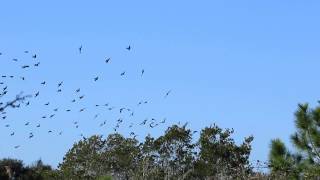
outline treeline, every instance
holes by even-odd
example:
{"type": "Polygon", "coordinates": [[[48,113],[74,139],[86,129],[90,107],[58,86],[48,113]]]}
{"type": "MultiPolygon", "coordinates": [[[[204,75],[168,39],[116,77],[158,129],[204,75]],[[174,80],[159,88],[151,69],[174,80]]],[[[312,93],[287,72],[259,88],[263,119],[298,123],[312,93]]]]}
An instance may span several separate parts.
{"type": "Polygon", "coordinates": [[[26,179],[30,180],[55,179],[79,180],[84,179],[96,179],[105,180],[109,179],[142,180],[177,180],[188,179],[203,180],[254,179],[320,179],[320,106],[312,109],[306,104],[300,104],[295,114],[295,122],[297,130],[291,137],[293,143],[297,149],[297,152],[290,152],[279,138],[271,141],[269,159],[261,168],[267,167],[270,171],[257,172],[257,167],[249,162],[249,158],[251,149],[252,136],[246,137],[242,143],[236,144],[232,137],[233,129],[223,129],[215,125],[202,129],[199,138],[195,142],[192,137],[196,132],[189,129],[185,126],[174,125],[168,128],[162,136],[155,138],[149,135],[141,142],[134,138],[130,137],[125,137],[117,133],[111,134],[106,138],[97,135],[85,138],[75,143],[71,149],[66,153],[61,163],[56,170],[45,164],[40,160],[30,166],[24,166],[21,160],[6,159],[0,160],[0,179],[26,179]]]}

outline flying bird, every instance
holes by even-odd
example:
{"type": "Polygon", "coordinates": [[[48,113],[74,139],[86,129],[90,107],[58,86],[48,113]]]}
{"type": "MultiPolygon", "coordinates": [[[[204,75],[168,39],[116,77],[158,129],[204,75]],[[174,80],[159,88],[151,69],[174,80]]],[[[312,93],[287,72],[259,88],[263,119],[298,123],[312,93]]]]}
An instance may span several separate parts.
{"type": "Polygon", "coordinates": [[[40,83],[43,85],[45,85],[47,83],[44,81],[40,83]]]}
{"type": "Polygon", "coordinates": [[[44,104],[44,105],[48,106],[50,103],[51,102],[48,102],[44,104]]]}
{"type": "Polygon", "coordinates": [[[120,76],[124,76],[126,72],[125,71],[121,73],[120,76]]]}
{"type": "Polygon", "coordinates": [[[58,87],[62,86],[63,82],[64,81],[62,81],[58,83],[58,87]]]}
{"type": "Polygon", "coordinates": [[[76,90],[77,93],[80,92],[80,88],[76,90]]]}
{"type": "Polygon", "coordinates": [[[131,46],[130,45],[126,48],[129,52],[131,50],[131,46]]]}
{"type": "Polygon", "coordinates": [[[107,63],[109,63],[109,62],[111,59],[112,58],[108,58],[104,61],[107,63]]]}
{"type": "Polygon", "coordinates": [[[37,63],[33,65],[36,66],[36,67],[40,65],[40,62],[37,63]]]}
{"type": "Polygon", "coordinates": [[[82,52],[82,45],[78,48],[79,50],[80,55],[82,52]]]}
{"type": "Polygon", "coordinates": [[[94,78],[94,81],[96,81],[100,78],[98,76],[94,78]]]}
{"type": "Polygon", "coordinates": [[[24,65],[23,64],[22,69],[29,68],[29,65],[24,65]]]}
{"type": "Polygon", "coordinates": [[[142,77],[145,71],[143,68],[141,72],[141,77],[142,77]]]}
{"type": "Polygon", "coordinates": [[[35,95],[35,97],[39,96],[39,90],[35,95]]]}
{"type": "Polygon", "coordinates": [[[20,145],[19,145],[13,147],[16,149],[20,147],[20,145]]]}
{"type": "Polygon", "coordinates": [[[35,53],[32,57],[32,58],[36,59],[37,57],[37,55],[35,53]]]}
{"type": "Polygon", "coordinates": [[[171,92],[171,90],[169,90],[164,97],[164,98],[168,97],[168,96],[171,92]]]}

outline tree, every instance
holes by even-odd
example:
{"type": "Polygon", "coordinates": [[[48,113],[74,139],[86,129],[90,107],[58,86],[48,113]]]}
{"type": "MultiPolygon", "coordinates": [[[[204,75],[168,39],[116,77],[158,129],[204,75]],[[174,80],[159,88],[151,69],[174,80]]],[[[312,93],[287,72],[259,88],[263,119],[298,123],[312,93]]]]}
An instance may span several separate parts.
{"type": "Polygon", "coordinates": [[[249,157],[251,150],[251,144],[253,137],[251,136],[245,139],[243,143],[238,146],[231,137],[231,134],[235,131],[228,129],[224,130],[215,125],[213,125],[202,130],[199,141],[200,154],[195,166],[196,170],[194,176],[203,179],[247,179],[251,172],[251,169],[249,161],[249,157]]]}
{"type": "Polygon", "coordinates": [[[297,148],[298,152],[294,154],[290,153],[282,142],[278,139],[272,140],[271,145],[269,156],[269,161],[272,173],[275,174],[280,174],[285,178],[296,178],[302,177],[310,179],[311,178],[320,177],[320,108],[319,106],[313,109],[309,108],[309,104],[298,104],[298,108],[295,114],[295,120],[296,132],[291,136],[291,140],[294,146],[297,148]]]}

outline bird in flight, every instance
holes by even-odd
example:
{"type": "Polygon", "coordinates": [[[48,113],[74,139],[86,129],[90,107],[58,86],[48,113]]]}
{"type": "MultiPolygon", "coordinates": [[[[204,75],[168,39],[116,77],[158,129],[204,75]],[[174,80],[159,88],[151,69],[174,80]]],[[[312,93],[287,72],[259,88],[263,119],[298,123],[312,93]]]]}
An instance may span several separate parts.
{"type": "Polygon", "coordinates": [[[100,78],[98,76],[94,78],[94,81],[96,81],[100,78]]]}
{"type": "Polygon", "coordinates": [[[39,66],[40,64],[40,62],[39,62],[35,64],[33,65],[35,66],[39,66]]]}
{"type": "Polygon", "coordinates": [[[129,52],[131,50],[131,46],[130,45],[126,48],[129,52]]]}
{"type": "Polygon", "coordinates": [[[142,77],[145,71],[143,68],[141,72],[141,77],[142,77]]]}
{"type": "Polygon", "coordinates": [[[44,105],[48,106],[50,103],[51,102],[48,102],[45,104],[44,105]]]}
{"type": "Polygon", "coordinates": [[[36,57],[37,59],[37,55],[35,54],[31,57],[35,59],[36,57]]]}
{"type": "Polygon", "coordinates": [[[79,48],[79,52],[81,55],[82,51],[82,44],[79,48]]]}
{"type": "Polygon", "coordinates": [[[20,145],[19,145],[13,147],[16,149],[20,147],[20,145]]]}
{"type": "Polygon", "coordinates": [[[58,87],[62,86],[63,82],[62,80],[59,84],[58,82],[58,87]]]}
{"type": "Polygon", "coordinates": [[[39,90],[35,95],[35,97],[39,96],[39,90]]]}
{"type": "Polygon", "coordinates": [[[80,92],[80,88],[76,90],[77,93],[80,92]]]}
{"type": "Polygon", "coordinates": [[[43,85],[45,85],[47,83],[44,81],[40,83],[43,85]]]}
{"type": "Polygon", "coordinates": [[[121,73],[120,76],[124,76],[126,72],[125,71],[121,73]]]}
{"type": "Polygon", "coordinates": [[[104,61],[107,63],[109,63],[109,62],[111,59],[112,58],[108,58],[104,61]]]}
{"type": "Polygon", "coordinates": [[[16,62],[19,60],[15,58],[11,59],[16,62]]]}
{"type": "Polygon", "coordinates": [[[168,96],[171,92],[171,90],[169,90],[166,94],[164,98],[168,97],[168,96]]]}
{"type": "Polygon", "coordinates": [[[16,133],[13,132],[9,135],[12,136],[16,133]]]}
{"type": "Polygon", "coordinates": [[[22,69],[29,68],[29,65],[24,65],[23,64],[22,69]]]}

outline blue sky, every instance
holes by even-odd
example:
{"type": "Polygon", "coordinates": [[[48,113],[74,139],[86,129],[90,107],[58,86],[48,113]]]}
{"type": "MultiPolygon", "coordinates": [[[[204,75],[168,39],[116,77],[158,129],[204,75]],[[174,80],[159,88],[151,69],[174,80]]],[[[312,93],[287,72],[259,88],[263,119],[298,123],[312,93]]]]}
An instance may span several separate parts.
{"type": "Polygon", "coordinates": [[[293,114],[299,102],[308,102],[314,106],[319,98],[320,86],[318,82],[320,62],[319,57],[320,27],[318,22],[320,14],[318,1],[166,1],[60,1],[12,1],[1,2],[0,11],[0,53],[0,73],[6,75],[25,76],[26,80],[22,81],[18,78],[3,80],[8,83],[9,91],[8,100],[21,91],[28,93],[40,92],[39,98],[30,100],[31,105],[17,110],[8,110],[8,119],[0,121],[0,158],[9,157],[22,159],[28,164],[40,158],[46,162],[55,166],[62,161],[63,156],[76,140],[81,139],[80,134],[88,136],[96,133],[105,135],[111,132],[119,116],[119,112],[94,107],[95,104],[109,103],[117,108],[125,106],[134,109],[135,117],[122,116],[125,120],[119,131],[127,135],[132,131],[127,127],[132,123],[137,124],[146,118],[167,119],[167,123],[153,129],[137,126],[132,129],[138,133],[140,138],[149,133],[157,137],[171,124],[189,122],[189,127],[197,130],[214,123],[222,127],[235,129],[234,137],[238,143],[245,137],[251,135],[255,136],[251,159],[267,160],[270,139],[279,137],[289,144],[289,135],[294,132],[293,114]],[[19,67],[24,64],[31,64],[36,61],[42,62],[39,68],[23,70],[19,67]],[[83,100],[72,105],[71,100],[77,97],[74,91],[81,87],[80,95],[86,95],[83,100]],[[42,119],[42,115],[50,115],[55,107],[60,108],[54,119],[42,119]],[[60,81],[64,81],[62,94],[56,93],[57,85],[60,81]],[[135,105],[142,100],[148,100],[149,104],[139,107],[135,105]],[[173,90],[167,99],[162,98],[168,90],[173,90]],[[79,55],[78,50],[79,45],[83,45],[83,53],[79,55]],[[88,108],[84,113],[77,112],[82,107],[88,108]],[[133,49],[129,52],[124,48],[130,44],[133,49]],[[105,64],[104,59],[111,57],[110,64],[105,64]],[[31,131],[35,137],[29,141],[28,136],[31,131]],[[98,127],[104,120],[108,121],[104,127],[98,127]],[[38,56],[36,60],[30,58],[35,52],[38,56]],[[126,71],[126,77],[119,77],[122,71],[126,71]],[[78,130],[74,126],[75,120],[80,124],[78,130]],[[144,77],[140,77],[141,69],[145,69],[144,77]],[[92,82],[95,76],[101,77],[97,82],[92,82]],[[73,109],[69,114],[63,111],[68,108],[73,109]],[[44,79],[47,83],[45,87],[40,84],[44,79]],[[20,149],[13,149],[14,145],[21,145],[20,149]],[[17,58],[19,62],[13,62],[11,58],[17,58]],[[36,128],[37,123],[41,123],[41,128],[36,128]],[[48,100],[51,105],[43,106],[48,100]],[[48,129],[53,130],[52,134],[47,133],[48,129]],[[61,137],[56,134],[63,130],[61,137]],[[94,119],[94,114],[99,114],[98,118],[94,119]],[[30,122],[30,126],[25,126],[25,122],[30,122]],[[15,130],[15,136],[9,136],[15,130]],[[31,52],[25,54],[25,49],[31,52]],[[4,126],[10,124],[9,128],[4,126]]]}

